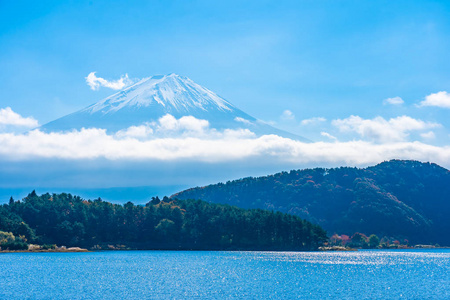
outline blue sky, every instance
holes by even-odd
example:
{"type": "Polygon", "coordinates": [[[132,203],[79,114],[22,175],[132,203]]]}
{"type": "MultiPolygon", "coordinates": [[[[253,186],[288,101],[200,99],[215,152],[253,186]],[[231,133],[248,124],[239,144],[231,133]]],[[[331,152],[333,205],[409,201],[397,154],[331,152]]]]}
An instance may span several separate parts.
{"type": "Polygon", "coordinates": [[[117,78],[126,73],[137,78],[174,72],[186,76],[216,92],[244,110],[262,119],[276,121],[285,108],[290,110],[300,119],[321,116],[329,119],[356,114],[366,118],[382,115],[388,117],[407,113],[418,117],[441,118],[440,112],[386,107],[382,105],[383,99],[400,96],[409,106],[422,100],[426,95],[448,89],[450,84],[450,18],[450,3],[443,1],[259,1],[245,3],[229,1],[116,1],[112,6],[110,1],[66,1],[63,5],[53,1],[31,1],[26,4],[15,1],[2,1],[0,5],[0,42],[2,49],[0,56],[0,106],[9,106],[22,115],[33,116],[43,123],[97,101],[112,92],[107,90],[92,93],[83,80],[92,71],[105,78],[117,78]]]}
{"type": "Polygon", "coordinates": [[[9,107],[23,117],[32,117],[42,124],[84,107],[114,93],[111,89],[103,88],[93,92],[86,83],[85,77],[95,71],[97,76],[110,80],[116,80],[126,74],[133,79],[174,72],[186,76],[217,93],[249,114],[287,130],[317,141],[327,142],[360,140],[379,143],[394,142],[419,142],[440,147],[449,146],[450,110],[445,106],[450,100],[450,95],[436,93],[450,91],[450,1],[283,1],[131,1],[94,1],[0,1],[0,109],[9,107]],[[418,105],[430,95],[437,99],[433,105],[418,105]],[[385,99],[398,97],[402,100],[390,104],[385,99]]]}

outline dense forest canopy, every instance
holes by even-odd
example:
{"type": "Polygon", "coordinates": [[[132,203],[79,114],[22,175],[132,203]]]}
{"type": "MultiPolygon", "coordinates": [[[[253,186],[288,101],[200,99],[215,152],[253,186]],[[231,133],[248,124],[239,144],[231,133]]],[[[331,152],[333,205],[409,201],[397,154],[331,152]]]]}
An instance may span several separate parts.
{"type": "Polygon", "coordinates": [[[379,236],[395,237],[402,240],[406,239],[413,243],[438,243],[442,245],[450,245],[450,171],[435,164],[410,161],[392,160],[375,166],[363,169],[345,167],[329,169],[321,168],[289,171],[258,178],[248,178],[191,189],[178,193],[172,196],[181,199],[200,199],[210,202],[234,205],[244,208],[257,208],[275,210],[299,216],[323,227],[331,236],[335,233],[340,234],[352,235],[357,232],[367,235],[375,234],[379,236]]]}
{"type": "Polygon", "coordinates": [[[135,205],[130,202],[123,205],[113,204],[100,200],[85,200],[70,194],[44,194],[40,196],[33,192],[21,201],[10,199],[9,204],[0,205],[0,228],[5,244],[15,237],[20,237],[21,242],[44,244],[52,244],[100,249],[181,249],[264,250],[316,250],[326,239],[326,232],[320,227],[293,215],[257,209],[247,210],[232,206],[215,204],[197,200],[184,200],[170,199],[166,197],[162,200],[155,198],[144,206],[135,205]]]}

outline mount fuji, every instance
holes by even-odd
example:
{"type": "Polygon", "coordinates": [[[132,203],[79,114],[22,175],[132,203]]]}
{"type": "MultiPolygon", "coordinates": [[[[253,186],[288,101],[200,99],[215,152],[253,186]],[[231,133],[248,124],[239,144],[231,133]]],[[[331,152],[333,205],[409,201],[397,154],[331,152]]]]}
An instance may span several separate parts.
{"type": "Polygon", "coordinates": [[[106,129],[108,133],[114,133],[127,128],[157,121],[164,116],[169,114],[178,119],[187,116],[191,116],[208,122],[209,127],[217,130],[234,129],[232,130],[247,129],[258,136],[272,134],[305,142],[309,140],[273,127],[245,113],[226,100],[188,78],[173,73],[168,75],[145,78],[134,84],[102,100],[83,109],[50,122],[41,126],[40,129],[46,132],[56,132],[74,130],[79,130],[83,128],[97,128],[106,129]]]}

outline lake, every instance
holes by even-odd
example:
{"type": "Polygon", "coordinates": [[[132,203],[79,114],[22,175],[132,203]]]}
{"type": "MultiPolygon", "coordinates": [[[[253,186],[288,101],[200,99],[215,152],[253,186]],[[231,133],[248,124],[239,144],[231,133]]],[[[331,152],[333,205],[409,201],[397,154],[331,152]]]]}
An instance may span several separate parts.
{"type": "Polygon", "coordinates": [[[450,299],[450,251],[446,249],[430,250],[398,250],[394,251],[371,250],[352,252],[224,252],[202,251],[120,251],[77,253],[12,253],[0,254],[0,299],[183,299],[187,298],[216,299],[418,299],[450,299]]]}

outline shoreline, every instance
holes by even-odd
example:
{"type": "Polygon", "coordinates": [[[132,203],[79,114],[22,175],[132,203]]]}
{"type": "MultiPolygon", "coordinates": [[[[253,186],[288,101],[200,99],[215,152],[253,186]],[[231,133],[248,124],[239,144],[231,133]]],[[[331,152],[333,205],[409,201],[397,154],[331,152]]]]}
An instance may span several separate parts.
{"type": "Polygon", "coordinates": [[[207,252],[211,251],[228,252],[354,252],[370,250],[384,251],[407,250],[437,250],[450,249],[450,247],[421,248],[416,248],[412,247],[406,248],[376,248],[360,249],[356,248],[344,249],[321,249],[306,251],[285,251],[263,250],[216,250],[218,249],[210,250],[179,249],[173,250],[175,249],[112,249],[90,250],[82,248],[76,247],[64,249],[32,250],[0,250],[0,254],[5,253],[71,253],[101,252],[130,251],[194,251],[207,252]]]}
{"type": "Polygon", "coordinates": [[[39,249],[19,250],[0,250],[0,253],[65,253],[84,252],[93,252],[87,249],[76,247],[71,247],[69,248],[63,249],[59,248],[55,249],[39,249]]]}

